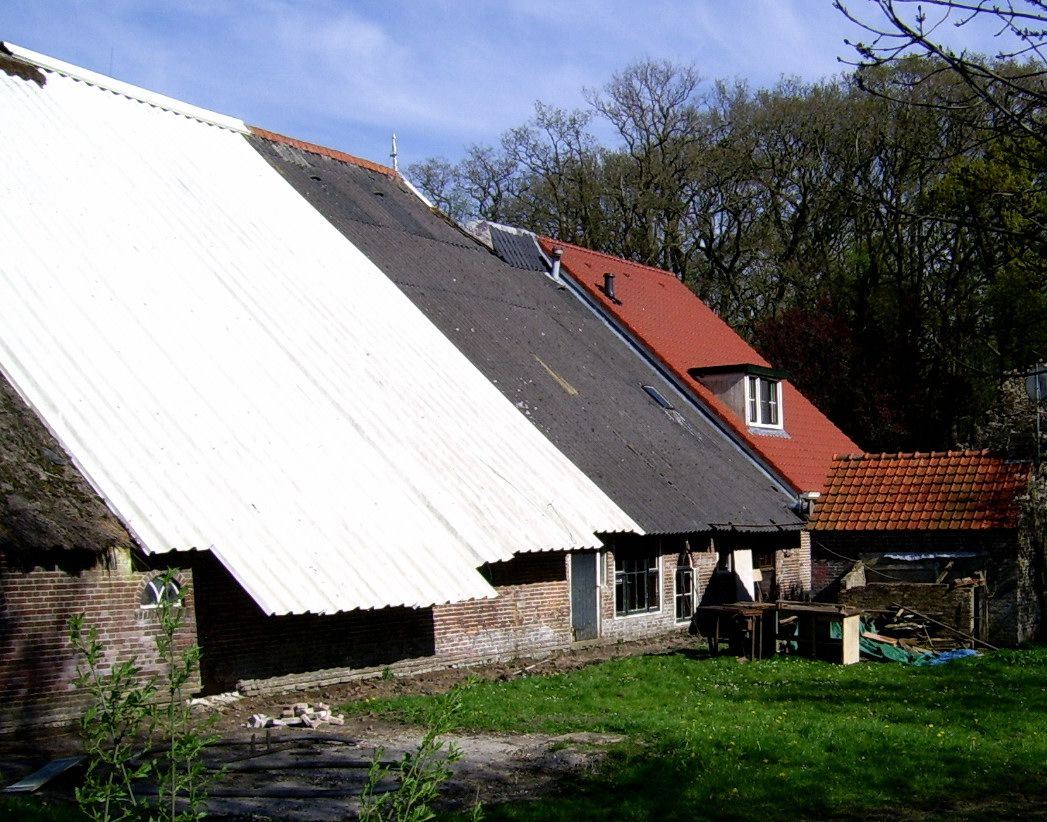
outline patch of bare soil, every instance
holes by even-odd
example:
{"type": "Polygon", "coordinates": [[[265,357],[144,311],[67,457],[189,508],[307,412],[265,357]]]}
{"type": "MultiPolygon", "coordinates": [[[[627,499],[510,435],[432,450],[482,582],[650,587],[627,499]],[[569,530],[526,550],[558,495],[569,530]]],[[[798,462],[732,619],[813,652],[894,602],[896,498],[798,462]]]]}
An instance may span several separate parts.
{"type": "MultiPolygon", "coordinates": [[[[225,739],[209,753],[209,765],[226,767],[224,778],[213,789],[207,806],[214,817],[230,819],[277,819],[321,821],[351,818],[359,811],[359,798],[371,762],[380,748],[384,763],[394,763],[420,743],[421,730],[365,718],[348,720],[344,727],[326,726],[305,733],[292,728],[276,728],[261,732],[244,730],[225,739]]],[[[550,735],[532,734],[451,734],[444,738],[461,748],[461,759],[453,765],[453,777],[442,789],[442,807],[465,809],[477,803],[491,804],[538,796],[556,789],[559,779],[591,770],[619,737],[595,734],[550,735]]],[[[396,784],[389,780],[380,789],[391,790],[396,784]]]]}
{"type": "MultiPolygon", "coordinates": [[[[258,713],[279,717],[283,707],[296,702],[328,703],[333,707],[364,699],[414,694],[442,694],[471,678],[494,681],[563,672],[617,657],[670,652],[693,645],[695,641],[682,634],[650,640],[613,644],[594,644],[557,651],[546,657],[355,681],[334,686],[225,701],[219,698],[201,711],[216,714],[219,743],[208,749],[205,760],[209,767],[223,767],[226,773],[212,789],[208,809],[212,817],[230,819],[340,820],[354,817],[359,809],[359,797],[376,750],[383,749],[383,762],[394,763],[419,744],[423,730],[365,715],[347,717],[344,726],[326,725],[311,729],[287,727],[263,729],[245,727],[248,717],[258,713]]],[[[465,733],[445,736],[463,752],[443,793],[445,808],[469,808],[477,802],[493,804],[545,795],[558,790],[564,779],[592,770],[620,737],[582,732],[568,735],[465,733]]],[[[78,752],[78,741],[69,731],[41,728],[30,737],[0,738],[0,775],[6,784],[26,775],[53,758],[78,752]]],[[[46,787],[43,795],[71,799],[72,787],[82,775],[82,770],[46,787]]]]}
{"type": "Polygon", "coordinates": [[[368,678],[320,688],[311,688],[282,693],[246,697],[229,704],[215,706],[221,714],[218,726],[220,732],[230,732],[240,728],[250,715],[258,713],[279,717],[281,708],[293,702],[324,703],[336,706],[360,700],[408,695],[431,695],[444,693],[472,678],[484,681],[506,681],[519,677],[560,673],[615,658],[657,653],[667,653],[685,648],[694,648],[697,641],[683,633],[649,639],[610,644],[604,643],[576,646],[556,651],[540,659],[519,659],[506,662],[443,669],[415,674],[368,678]]]}
{"type": "MultiPolygon", "coordinates": [[[[369,714],[347,718],[344,726],[323,725],[313,730],[283,727],[264,729],[245,728],[246,721],[254,713],[277,717],[290,702],[326,703],[336,706],[369,698],[441,694],[470,679],[496,681],[568,671],[613,658],[649,653],[666,653],[695,644],[683,634],[651,640],[574,647],[553,653],[547,657],[440,670],[406,676],[377,677],[316,689],[250,697],[215,706],[222,741],[212,751],[213,765],[226,767],[226,775],[212,792],[209,808],[213,815],[239,819],[334,820],[354,815],[359,810],[359,795],[376,750],[383,749],[383,762],[393,763],[420,743],[422,730],[386,721],[369,714]]],[[[556,790],[565,778],[592,770],[620,737],[587,733],[561,735],[472,733],[445,736],[462,750],[461,759],[453,766],[454,776],[442,791],[446,808],[468,808],[477,802],[493,804],[540,796],[556,790]]]]}

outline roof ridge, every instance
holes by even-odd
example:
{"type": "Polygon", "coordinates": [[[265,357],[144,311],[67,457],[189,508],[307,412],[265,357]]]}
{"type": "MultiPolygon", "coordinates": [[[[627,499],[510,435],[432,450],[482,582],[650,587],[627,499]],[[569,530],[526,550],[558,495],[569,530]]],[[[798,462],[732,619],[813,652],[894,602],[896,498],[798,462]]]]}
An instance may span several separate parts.
{"type": "Polygon", "coordinates": [[[353,155],[317,144],[305,141],[265,129],[258,126],[248,125],[247,128],[250,134],[269,141],[291,146],[305,151],[386,175],[393,178],[398,176],[395,170],[387,166],[353,155]]]}
{"type": "Polygon", "coordinates": [[[536,234],[540,238],[554,244],[568,246],[611,260],[621,263],[623,262],[646,269],[657,274],[668,276],[679,282],[679,277],[672,272],[652,265],[631,260],[609,253],[586,247],[579,244],[559,240],[546,235],[536,234]]]}
{"type": "Polygon", "coordinates": [[[995,452],[991,449],[986,448],[982,449],[950,449],[942,451],[884,452],[867,452],[852,454],[835,454],[833,460],[858,459],[892,459],[973,457],[980,456],[996,458],[1002,461],[1008,461],[1003,454],[995,452]]]}
{"type": "Polygon", "coordinates": [[[240,119],[194,105],[178,99],[134,85],[5,41],[0,41],[0,54],[5,54],[20,62],[68,77],[106,91],[211,125],[240,133],[248,133],[248,126],[240,119]]]}

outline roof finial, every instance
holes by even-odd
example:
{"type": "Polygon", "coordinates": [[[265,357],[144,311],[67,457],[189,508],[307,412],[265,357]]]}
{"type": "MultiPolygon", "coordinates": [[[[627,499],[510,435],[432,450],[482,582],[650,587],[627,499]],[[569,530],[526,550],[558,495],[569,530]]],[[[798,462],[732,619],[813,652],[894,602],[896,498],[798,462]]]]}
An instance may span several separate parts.
{"type": "Polygon", "coordinates": [[[399,173],[398,164],[397,135],[396,137],[395,131],[392,135],[391,146],[391,153],[392,165],[394,172],[399,173]]]}

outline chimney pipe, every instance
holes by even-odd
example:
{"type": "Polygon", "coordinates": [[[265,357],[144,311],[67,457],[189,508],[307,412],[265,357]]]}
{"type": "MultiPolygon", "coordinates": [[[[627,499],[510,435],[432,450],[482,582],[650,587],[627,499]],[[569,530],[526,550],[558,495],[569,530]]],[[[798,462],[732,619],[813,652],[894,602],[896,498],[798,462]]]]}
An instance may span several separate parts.
{"type": "Polygon", "coordinates": [[[564,253],[562,248],[554,248],[552,251],[552,262],[550,275],[553,280],[557,282],[561,281],[560,271],[561,265],[561,259],[564,253]]]}
{"type": "Polygon", "coordinates": [[[808,520],[813,516],[816,502],[821,496],[820,492],[806,492],[799,495],[801,502],[801,509],[800,514],[808,520]]]}
{"type": "Polygon", "coordinates": [[[614,283],[615,281],[615,275],[612,273],[604,273],[604,285],[603,289],[606,296],[612,301],[617,302],[614,283]]]}

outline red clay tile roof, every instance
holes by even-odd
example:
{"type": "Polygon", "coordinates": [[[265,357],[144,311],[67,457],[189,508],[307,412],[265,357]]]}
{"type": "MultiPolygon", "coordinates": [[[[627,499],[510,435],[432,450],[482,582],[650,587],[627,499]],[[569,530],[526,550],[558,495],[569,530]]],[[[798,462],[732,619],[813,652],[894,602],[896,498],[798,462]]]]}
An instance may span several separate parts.
{"type": "Polygon", "coordinates": [[[827,492],[816,504],[810,527],[816,530],[907,530],[1016,528],[1020,514],[1018,498],[1027,486],[1031,470],[1029,462],[1006,462],[987,451],[953,451],[909,454],[871,454],[836,457],[829,475],[827,492]]]}
{"type": "Polygon", "coordinates": [[[624,328],[655,355],[761,458],[776,470],[797,492],[822,491],[833,455],[861,451],[857,446],[788,381],[783,381],[784,428],[789,437],[775,437],[752,432],[742,419],[710,390],[688,373],[689,369],[742,364],[767,367],[771,365],[671,273],[544,237],[539,241],[547,254],[554,248],[563,248],[562,267],[601,305],[616,318],[624,328]],[[615,292],[619,302],[611,302],[602,290],[604,272],[615,274],[615,292]]]}
{"type": "Polygon", "coordinates": [[[392,168],[358,157],[319,145],[306,142],[250,125],[248,127],[252,134],[263,139],[292,146],[307,152],[323,156],[384,174],[395,178],[396,174],[392,168]]]}

